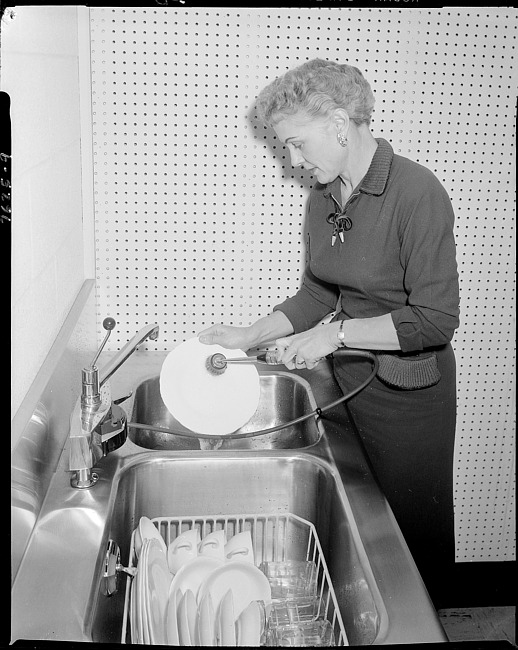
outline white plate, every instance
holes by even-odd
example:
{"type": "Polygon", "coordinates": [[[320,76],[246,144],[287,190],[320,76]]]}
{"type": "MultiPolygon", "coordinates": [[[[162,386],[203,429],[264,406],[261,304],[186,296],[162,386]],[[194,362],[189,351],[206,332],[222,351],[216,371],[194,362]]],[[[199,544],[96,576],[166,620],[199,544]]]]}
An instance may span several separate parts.
{"type": "Polygon", "coordinates": [[[214,353],[221,353],[230,358],[247,356],[243,351],[226,349],[218,345],[206,345],[200,342],[196,336],[185,341],[170,352],[164,361],[160,376],[160,388],[162,400],[169,411],[181,424],[194,432],[217,436],[224,436],[235,431],[247,423],[255,413],[259,404],[260,390],[259,374],[254,364],[229,364],[222,374],[214,375],[207,368],[207,362],[214,353]]]}
{"type": "Polygon", "coordinates": [[[218,643],[219,646],[236,646],[236,639],[235,620],[233,598],[233,594],[232,589],[229,589],[221,600],[217,611],[218,643]]]}
{"type": "Polygon", "coordinates": [[[159,543],[164,553],[167,553],[167,546],[160,533],[156,527],[151,520],[147,517],[144,516],[140,518],[139,523],[138,530],[142,541],[146,539],[156,539],[159,543]]]}
{"type": "Polygon", "coordinates": [[[199,604],[197,613],[195,637],[195,644],[201,646],[216,646],[216,619],[211,596],[208,592],[199,604]]]}
{"type": "Polygon", "coordinates": [[[259,647],[261,644],[261,637],[263,629],[264,611],[260,603],[256,601],[252,601],[241,613],[237,619],[236,624],[237,646],[259,647]]]}
{"type": "Polygon", "coordinates": [[[197,600],[199,589],[202,584],[213,571],[224,564],[224,562],[216,558],[204,556],[198,556],[180,568],[173,578],[171,585],[171,589],[180,589],[183,593],[187,590],[191,590],[197,600]]]}
{"type": "Polygon", "coordinates": [[[250,563],[236,560],[225,564],[212,572],[201,586],[198,595],[199,602],[209,592],[216,612],[222,599],[228,590],[232,590],[235,617],[239,616],[252,600],[262,600],[266,603],[271,603],[271,588],[268,579],[258,568],[250,563]]]}
{"type": "Polygon", "coordinates": [[[180,645],[189,646],[194,645],[195,639],[195,631],[197,610],[196,601],[193,593],[189,589],[182,595],[178,607],[177,625],[178,625],[180,645]]]}
{"type": "Polygon", "coordinates": [[[139,524],[135,529],[132,534],[132,545],[134,550],[134,554],[133,559],[134,563],[137,564],[141,549],[142,545],[142,540],[139,529],[139,524]]]}
{"type": "Polygon", "coordinates": [[[136,575],[131,582],[130,591],[130,621],[131,639],[131,643],[134,644],[140,643],[139,638],[138,624],[137,617],[137,608],[136,575]]]}
{"type": "Polygon", "coordinates": [[[149,548],[150,540],[146,538],[143,542],[140,554],[139,562],[136,576],[137,614],[137,618],[139,633],[139,639],[141,643],[150,644],[149,628],[148,628],[146,604],[147,594],[146,582],[147,566],[147,557],[149,548]]]}
{"type": "Polygon", "coordinates": [[[168,601],[166,609],[165,621],[166,637],[166,645],[179,645],[179,634],[177,621],[178,611],[178,607],[182,594],[175,589],[172,590],[170,586],[168,601]]]}
{"type": "Polygon", "coordinates": [[[168,566],[166,556],[162,548],[157,539],[150,539],[149,544],[146,564],[147,570],[146,574],[147,604],[147,619],[149,628],[151,643],[162,645],[165,644],[165,615],[168,599],[171,576],[168,566]]]}

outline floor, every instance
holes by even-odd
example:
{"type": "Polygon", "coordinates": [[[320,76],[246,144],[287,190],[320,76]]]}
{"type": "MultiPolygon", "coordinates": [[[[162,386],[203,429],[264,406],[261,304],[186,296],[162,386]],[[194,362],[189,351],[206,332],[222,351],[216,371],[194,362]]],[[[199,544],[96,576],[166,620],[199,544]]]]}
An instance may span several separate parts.
{"type": "Polygon", "coordinates": [[[506,640],[516,645],[515,607],[476,607],[472,608],[444,609],[439,610],[438,614],[449,641],[483,641],[506,640]]]}

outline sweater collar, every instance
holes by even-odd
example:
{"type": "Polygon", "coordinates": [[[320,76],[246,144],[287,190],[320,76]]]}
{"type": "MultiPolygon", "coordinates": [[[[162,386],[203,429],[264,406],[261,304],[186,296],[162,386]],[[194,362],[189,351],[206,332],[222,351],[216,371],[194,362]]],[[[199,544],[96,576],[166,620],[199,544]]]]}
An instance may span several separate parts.
{"type": "MultiPolygon", "coordinates": [[[[378,196],[384,193],[386,187],[394,154],[393,149],[389,142],[382,138],[377,138],[378,147],[375,152],[368,170],[357,188],[360,192],[378,196]]],[[[341,181],[339,178],[327,185],[328,192],[335,183],[339,186],[341,181]]]]}
{"type": "Polygon", "coordinates": [[[394,154],[393,149],[389,142],[382,138],[377,138],[378,147],[375,152],[369,168],[360,185],[360,191],[370,194],[380,196],[384,191],[387,183],[394,154]]]}

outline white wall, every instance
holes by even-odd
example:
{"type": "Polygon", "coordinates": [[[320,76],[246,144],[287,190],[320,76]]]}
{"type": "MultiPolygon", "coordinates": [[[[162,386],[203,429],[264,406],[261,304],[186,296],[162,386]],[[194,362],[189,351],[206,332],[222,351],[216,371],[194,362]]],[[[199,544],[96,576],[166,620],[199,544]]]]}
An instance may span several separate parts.
{"type": "Polygon", "coordinates": [[[11,97],[13,210],[12,219],[12,387],[11,418],[15,414],[49,351],[85,278],[83,245],[79,49],[77,7],[32,6],[15,8],[15,17],[11,21],[4,17],[1,26],[1,65],[0,88],[11,97]]]}

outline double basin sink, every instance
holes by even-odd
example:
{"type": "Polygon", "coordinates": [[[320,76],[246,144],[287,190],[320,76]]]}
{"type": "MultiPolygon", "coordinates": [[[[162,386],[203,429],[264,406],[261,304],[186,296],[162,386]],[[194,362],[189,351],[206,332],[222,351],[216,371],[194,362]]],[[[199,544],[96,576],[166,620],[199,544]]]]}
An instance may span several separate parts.
{"type": "MultiPolygon", "coordinates": [[[[114,396],[136,390],[124,406],[129,419],[128,438],[123,446],[98,462],[99,483],[87,491],[70,488],[66,445],[13,588],[14,629],[24,638],[88,641],[103,643],[124,642],[123,623],[128,577],[120,571],[115,579],[116,592],[106,596],[107,547],[114,542],[120,550],[119,564],[126,567],[130,564],[130,538],[141,517],[209,517],[241,514],[276,515],[291,513],[314,526],[327,566],[349,644],[358,645],[446,641],[442,628],[388,505],[379,490],[341,404],[321,415],[262,436],[209,441],[132,426],[132,423],[186,432],[167,410],[160,397],[159,373],[163,356],[159,353],[145,353],[121,368],[111,381],[114,396]],[[36,583],[52,589],[52,598],[43,598],[33,590],[36,583]],[[31,611],[31,623],[27,623],[26,611],[31,611]]],[[[263,430],[288,422],[336,399],[340,394],[326,361],[313,370],[298,373],[272,369],[260,370],[261,396],[256,416],[238,433],[263,430]]]]}

